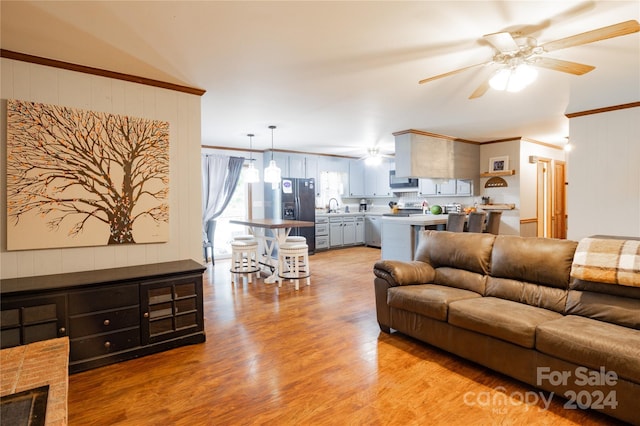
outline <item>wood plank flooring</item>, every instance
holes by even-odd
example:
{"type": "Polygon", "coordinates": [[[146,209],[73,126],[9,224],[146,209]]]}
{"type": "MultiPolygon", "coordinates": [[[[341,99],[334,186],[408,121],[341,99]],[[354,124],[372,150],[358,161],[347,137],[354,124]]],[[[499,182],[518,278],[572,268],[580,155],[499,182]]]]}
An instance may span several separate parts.
{"type": "Polygon", "coordinates": [[[73,375],[69,379],[69,425],[235,425],[239,424],[306,425],[478,425],[495,424],[586,425],[619,424],[599,413],[563,409],[564,401],[555,396],[546,410],[541,399],[536,402],[533,398],[539,391],[502,375],[397,333],[390,335],[380,332],[375,315],[372,266],[381,254],[377,248],[356,247],[311,255],[312,283],[295,291],[291,282],[284,283],[282,288],[261,281],[231,285],[227,262],[220,262],[206,271],[204,301],[207,343],[181,348],[73,375]],[[522,396],[529,396],[529,402],[523,402],[522,396]]]}

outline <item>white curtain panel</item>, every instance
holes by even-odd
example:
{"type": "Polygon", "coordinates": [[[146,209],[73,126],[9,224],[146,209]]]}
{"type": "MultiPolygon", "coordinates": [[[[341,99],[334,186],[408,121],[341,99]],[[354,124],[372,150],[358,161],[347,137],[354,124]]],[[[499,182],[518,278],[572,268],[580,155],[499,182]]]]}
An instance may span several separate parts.
{"type": "Polygon", "coordinates": [[[230,156],[211,154],[209,155],[202,155],[202,180],[203,220],[202,224],[203,234],[203,241],[207,241],[206,228],[207,222],[215,217],[219,206],[223,204],[226,195],[224,190],[225,182],[225,177],[227,173],[230,156]]]}

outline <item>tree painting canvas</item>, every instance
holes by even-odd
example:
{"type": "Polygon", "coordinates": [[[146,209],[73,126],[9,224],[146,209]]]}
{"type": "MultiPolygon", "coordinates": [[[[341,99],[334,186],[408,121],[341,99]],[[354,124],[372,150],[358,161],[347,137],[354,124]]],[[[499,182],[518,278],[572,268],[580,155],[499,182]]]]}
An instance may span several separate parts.
{"type": "Polygon", "coordinates": [[[7,100],[7,249],[12,250],[167,242],[169,232],[169,212],[168,203],[169,181],[169,122],[160,121],[16,100],[7,100]]]}

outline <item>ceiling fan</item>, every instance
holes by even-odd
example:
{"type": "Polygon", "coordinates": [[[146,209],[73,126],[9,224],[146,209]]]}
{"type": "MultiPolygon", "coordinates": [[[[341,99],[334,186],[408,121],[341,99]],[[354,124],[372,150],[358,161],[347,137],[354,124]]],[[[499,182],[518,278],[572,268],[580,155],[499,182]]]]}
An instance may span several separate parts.
{"type": "Polygon", "coordinates": [[[380,149],[376,146],[374,147],[369,147],[367,151],[367,155],[360,158],[362,160],[364,160],[367,165],[371,165],[373,166],[377,165],[381,163],[383,158],[394,158],[394,156],[380,153],[380,149]]]}
{"type": "MultiPolygon", "coordinates": [[[[538,45],[536,40],[531,37],[516,37],[508,32],[500,32],[486,35],[482,37],[495,48],[495,54],[490,61],[469,66],[421,80],[418,84],[423,84],[438,79],[460,73],[476,67],[495,64],[501,66],[496,72],[485,79],[471,95],[469,99],[479,98],[491,87],[510,90],[508,86],[511,78],[515,86],[520,85],[519,77],[523,78],[522,84],[526,85],[532,81],[525,81],[535,79],[536,71],[530,67],[540,67],[576,75],[581,75],[592,71],[596,67],[589,65],[541,56],[549,52],[617,37],[640,31],[640,24],[635,19],[623,22],[538,45]]],[[[515,92],[522,87],[512,87],[515,92]]]]}

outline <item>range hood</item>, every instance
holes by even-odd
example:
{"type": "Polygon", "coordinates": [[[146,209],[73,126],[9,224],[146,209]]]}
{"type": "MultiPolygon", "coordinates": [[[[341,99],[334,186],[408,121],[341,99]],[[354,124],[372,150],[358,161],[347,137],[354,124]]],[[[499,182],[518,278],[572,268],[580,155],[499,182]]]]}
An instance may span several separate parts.
{"type": "Polygon", "coordinates": [[[480,148],[480,143],[462,140],[449,137],[416,130],[407,130],[393,133],[395,140],[395,167],[397,177],[404,177],[442,179],[478,179],[480,170],[479,166],[480,148]]]}

